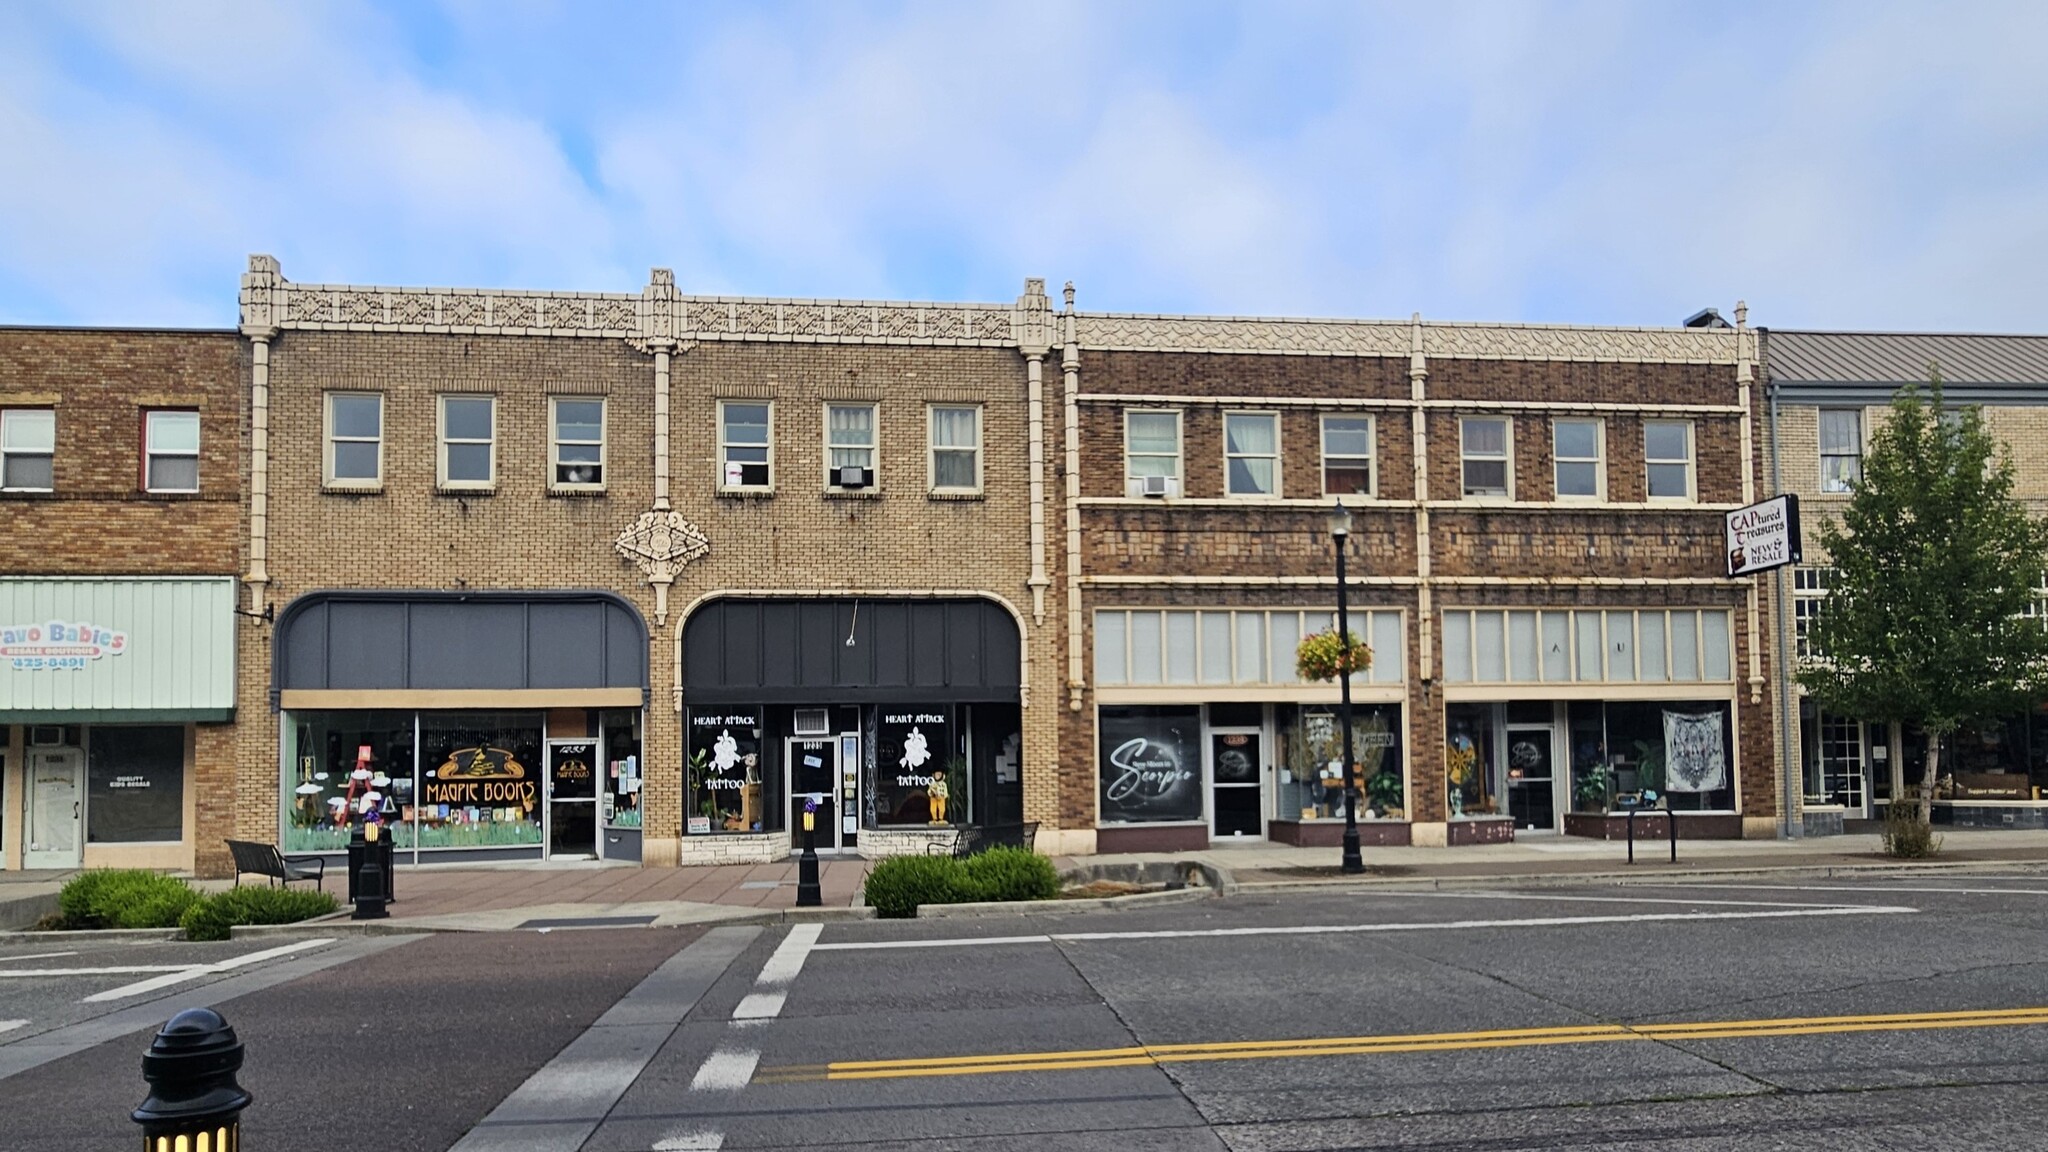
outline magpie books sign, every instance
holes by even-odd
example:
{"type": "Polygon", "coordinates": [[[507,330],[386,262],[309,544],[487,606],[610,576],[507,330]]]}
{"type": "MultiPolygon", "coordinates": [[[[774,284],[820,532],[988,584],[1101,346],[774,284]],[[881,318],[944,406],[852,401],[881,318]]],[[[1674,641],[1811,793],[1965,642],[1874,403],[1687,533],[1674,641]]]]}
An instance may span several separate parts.
{"type": "Polygon", "coordinates": [[[1728,574],[1732,577],[1770,570],[1802,561],[1802,546],[1797,496],[1785,494],[1726,513],[1725,542],[1728,574]]]}

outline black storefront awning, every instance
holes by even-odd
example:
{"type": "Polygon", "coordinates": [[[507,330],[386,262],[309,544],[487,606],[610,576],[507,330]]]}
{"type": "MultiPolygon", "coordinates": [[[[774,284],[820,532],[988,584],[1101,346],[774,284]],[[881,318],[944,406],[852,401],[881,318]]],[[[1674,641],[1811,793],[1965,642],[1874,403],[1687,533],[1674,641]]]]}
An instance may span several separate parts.
{"type": "Polygon", "coordinates": [[[684,696],[692,704],[743,703],[873,703],[911,700],[933,703],[1016,701],[1021,684],[1021,640],[1015,618],[1001,605],[984,599],[725,599],[712,601],[693,611],[683,630],[684,696]]]}

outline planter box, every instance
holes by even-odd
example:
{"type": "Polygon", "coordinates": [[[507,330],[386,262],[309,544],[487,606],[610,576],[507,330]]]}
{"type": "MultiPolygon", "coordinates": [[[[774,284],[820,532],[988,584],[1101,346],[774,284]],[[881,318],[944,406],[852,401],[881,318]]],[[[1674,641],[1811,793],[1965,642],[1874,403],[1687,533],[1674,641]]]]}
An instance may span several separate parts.
{"type": "MultiPolygon", "coordinates": [[[[1742,816],[1735,814],[1697,814],[1681,812],[1677,814],[1677,835],[1681,841],[1711,839],[1742,839],[1742,816]]],[[[1628,836],[1626,813],[1586,813],[1572,812],[1565,816],[1565,834],[1604,840],[1626,840],[1628,836]]],[[[1663,811],[1646,811],[1636,818],[1635,837],[1637,841],[1662,841],[1666,839],[1668,820],[1663,811]]]]}
{"type": "Polygon", "coordinates": [[[1209,829],[1205,824],[1152,826],[1133,824],[1099,826],[1096,833],[1096,852],[1100,854],[1154,852],[1204,851],[1210,847],[1209,829]]]}
{"type": "MultiPolygon", "coordinates": [[[[1344,825],[1341,820],[1292,821],[1274,820],[1268,823],[1269,838],[1275,842],[1301,847],[1341,847],[1344,825]]],[[[1393,820],[1360,820],[1358,824],[1360,845],[1371,847],[1408,846],[1412,842],[1409,822],[1393,820]]]]}
{"type": "Polygon", "coordinates": [[[1514,838],[1514,822],[1511,816],[1484,816],[1468,818],[1454,818],[1448,821],[1446,827],[1446,846],[1461,846],[1512,842],[1514,838]]]}
{"type": "Polygon", "coordinates": [[[2048,801],[1951,801],[1935,800],[1930,815],[1932,824],[1960,828],[1983,829],[2048,829],[2048,801]]]}

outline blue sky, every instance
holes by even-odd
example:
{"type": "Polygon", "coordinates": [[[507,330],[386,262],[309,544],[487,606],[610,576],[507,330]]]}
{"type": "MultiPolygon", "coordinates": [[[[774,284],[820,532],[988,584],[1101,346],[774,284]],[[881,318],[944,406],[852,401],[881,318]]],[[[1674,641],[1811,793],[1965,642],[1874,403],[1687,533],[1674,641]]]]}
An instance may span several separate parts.
{"type": "Polygon", "coordinates": [[[0,8],[0,323],[231,325],[246,254],[269,251],[295,281],[638,291],[651,265],[673,267],[684,292],[1007,301],[1032,274],[1076,282],[1084,309],[1663,325],[1746,297],[1755,323],[1777,326],[2048,332],[2048,4],[1477,3],[563,4],[494,0],[369,4],[68,0],[0,8]]]}

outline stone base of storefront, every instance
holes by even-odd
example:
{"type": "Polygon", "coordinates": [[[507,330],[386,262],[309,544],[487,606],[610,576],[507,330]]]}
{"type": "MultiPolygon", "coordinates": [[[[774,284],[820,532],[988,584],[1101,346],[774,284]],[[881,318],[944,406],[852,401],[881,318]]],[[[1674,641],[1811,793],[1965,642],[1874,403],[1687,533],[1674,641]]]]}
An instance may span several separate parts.
{"type": "Polygon", "coordinates": [[[1808,837],[1837,836],[1845,833],[1845,811],[1838,809],[1803,809],[1801,815],[1803,836],[1808,837]]]}
{"type": "Polygon", "coordinates": [[[1937,801],[1933,802],[1930,816],[1932,824],[1971,829],[2048,829],[2048,801],[1937,801]]]}
{"type": "Polygon", "coordinates": [[[859,833],[858,854],[867,860],[894,856],[925,854],[933,844],[951,845],[959,834],[958,829],[949,827],[932,829],[864,829],[859,833]]]}
{"type": "Polygon", "coordinates": [[[1514,836],[1514,820],[1510,817],[1499,817],[1459,818],[1448,821],[1445,826],[1445,843],[1451,847],[1513,842],[1514,836]]]}
{"type": "Polygon", "coordinates": [[[790,835],[786,832],[772,833],[686,836],[680,841],[675,863],[680,866],[761,863],[768,863],[787,859],[791,853],[790,835]]]}
{"type": "MultiPolygon", "coordinates": [[[[1275,842],[1301,847],[1340,847],[1343,841],[1344,823],[1340,820],[1294,821],[1275,820],[1268,824],[1269,838],[1275,842]]],[[[1361,845],[1369,847],[1409,846],[1412,842],[1410,826],[1406,821],[1384,820],[1358,821],[1359,838],[1361,845]]]]}
{"type": "MultiPolygon", "coordinates": [[[[1697,814],[1681,812],[1677,814],[1677,835],[1680,841],[1712,839],[1743,839],[1745,832],[1744,818],[1734,814],[1697,814]]],[[[1628,838],[1626,813],[1588,813],[1572,812],[1565,816],[1565,834],[1604,840],[1624,840],[1628,838]]],[[[1635,822],[1635,840],[1665,840],[1670,822],[1661,810],[1639,814],[1635,822]]]]}
{"type": "Polygon", "coordinates": [[[1099,827],[1096,832],[1096,851],[1101,854],[1196,851],[1206,850],[1210,845],[1210,834],[1207,825],[1127,825],[1099,827]]]}

